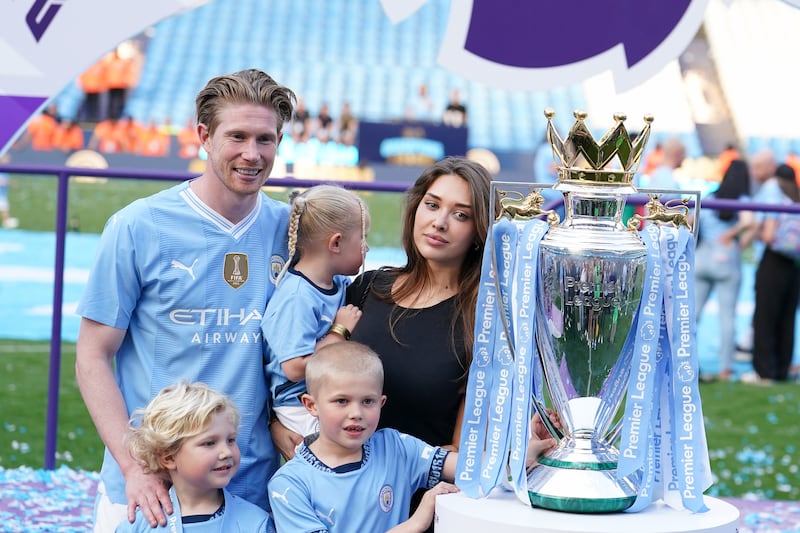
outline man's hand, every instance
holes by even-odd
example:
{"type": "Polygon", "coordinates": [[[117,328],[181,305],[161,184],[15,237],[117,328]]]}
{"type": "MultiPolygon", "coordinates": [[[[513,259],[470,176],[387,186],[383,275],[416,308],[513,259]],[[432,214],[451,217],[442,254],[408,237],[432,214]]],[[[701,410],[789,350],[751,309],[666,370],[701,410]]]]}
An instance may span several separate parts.
{"type": "Polygon", "coordinates": [[[139,467],[125,473],[125,487],[128,504],[128,519],[132,524],[135,519],[135,511],[138,506],[152,528],[158,525],[165,526],[167,522],[166,516],[174,513],[165,481],[156,475],[146,474],[139,467]]]}
{"type": "Polygon", "coordinates": [[[277,419],[270,422],[270,432],[273,442],[287,461],[293,457],[295,453],[295,448],[303,441],[303,437],[287,428],[277,419]]]}

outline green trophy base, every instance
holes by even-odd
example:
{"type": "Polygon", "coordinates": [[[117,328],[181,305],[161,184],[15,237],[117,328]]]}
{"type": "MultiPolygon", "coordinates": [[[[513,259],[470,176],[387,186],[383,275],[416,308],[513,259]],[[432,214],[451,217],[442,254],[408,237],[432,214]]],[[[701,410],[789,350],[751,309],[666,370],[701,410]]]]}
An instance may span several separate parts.
{"type": "Polygon", "coordinates": [[[544,456],[528,477],[528,493],[530,502],[533,506],[551,510],[573,513],[589,513],[593,514],[622,512],[632,506],[638,493],[639,479],[638,473],[616,480],[616,461],[573,461],[544,456]]]}

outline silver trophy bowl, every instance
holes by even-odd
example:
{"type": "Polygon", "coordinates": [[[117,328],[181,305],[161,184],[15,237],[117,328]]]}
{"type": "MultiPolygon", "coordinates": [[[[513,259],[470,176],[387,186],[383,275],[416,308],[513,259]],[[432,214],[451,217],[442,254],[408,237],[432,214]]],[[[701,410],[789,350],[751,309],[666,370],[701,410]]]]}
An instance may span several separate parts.
{"type": "Polygon", "coordinates": [[[542,457],[528,478],[529,497],[532,505],[555,510],[586,513],[617,512],[630,507],[638,494],[639,482],[637,473],[617,480],[616,468],[619,454],[613,443],[618,431],[611,429],[626,393],[632,353],[632,331],[641,296],[646,266],[646,252],[638,234],[623,227],[620,218],[626,200],[618,192],[589,187],[569,187],[565,194],[566,220],[549,230],[540,244],[540,279],[535,340],[543,370],[550,406],[559,414],[563,427],[563,436],[556,449],[542,457]]]}

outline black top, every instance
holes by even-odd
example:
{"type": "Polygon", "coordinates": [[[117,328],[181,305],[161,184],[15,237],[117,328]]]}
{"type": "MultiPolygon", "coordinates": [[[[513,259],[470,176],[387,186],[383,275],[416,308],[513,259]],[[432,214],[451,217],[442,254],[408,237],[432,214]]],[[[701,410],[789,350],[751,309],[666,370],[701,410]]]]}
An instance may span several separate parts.
{"type": "MultiPolygon", "coordinates": [[[[388,399],[382,411],[379,427],[389,427],[414,436],[432,445],[446,445],[451,443],[457,415],[463,395],[467,376],[466,356],[460,323],[456,330],[456,345],[460,356],[456,356],[451,338],[452,317],[456,310],[456,298],[452,297],[428,308],[407,310],[401,321],[394,326],[399,343],[392,338],[389,328],[390,311],[397,305],[379,300],[371,292],[364,295],[368,282],[360,277],[348,288],[348,303],[360,304],[364,312],[350,339],[366,344],[379,354],[383,362],[385,375],[384,393],[388,399]]],[[[391,274],[373,270],[363,276],[368,280],[375,275],[384,279],[391,274]]]]}

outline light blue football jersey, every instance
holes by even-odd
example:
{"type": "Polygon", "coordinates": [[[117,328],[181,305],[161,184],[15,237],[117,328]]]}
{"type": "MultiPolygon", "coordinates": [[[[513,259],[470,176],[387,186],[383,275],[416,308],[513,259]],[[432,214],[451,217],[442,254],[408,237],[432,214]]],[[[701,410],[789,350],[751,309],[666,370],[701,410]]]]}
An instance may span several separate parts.
{"type": "MultiPolygon", "coordinates": [[[[260,327],[267,301],[274,291],[275,280],[288,254],[286,246],[288,206],[260,194],[255,209],[235,226],[202,203],[185,182],[152,196],[134,202],[111,217],[104,228],[93,269],[77,312],[83,317],[128,331],[115,358],[116,377],[130,413],[145,406],[158,391],[180,379],[200,381],[230,396],[240,411],[242,421],[238,441],[242,453],[241,468],[228,487],[231,492],[267,509],[265,482],[280,464],[268,430],[269,396],[263,369],[263,344],[260,327]]],[[[111,501],[125,503],[124,480],[116,463],[107,450],[101,474],[111,501]]]]}
{"type": "Polygon", "coordinates": [[[267,305],[261,327],[266,347],[266,371],[272,396],[273,407],[300,406],[299,395],[306,392],[305,380],[294,382],[288,380],[281,368],[281,364],[291,359],[313,353],[316,344],[328,331],[340,307],[345,306],[346,288],[349,283],[349,277],[340,275],[334,276],[333,287],[329,290],[320,288],[300,273],[290,268],[280,281],[274,295],[267,305]]]}
{"type": "Polygon", "coordinates": [[[370,532],[385,531],[408,519],[412,494],[419,488],[431,488],[439,482],[447,450],[430,446],[420,440],[392,429],[381,429],[363,444],[363,457],[361,463],[344,472],[334,471],[322,464],[304,443],[298,449],[294,458],[283,465],[269,483],[269,495],[276,527],[280,531],[325,531],[331,533],[370,532]]]}

